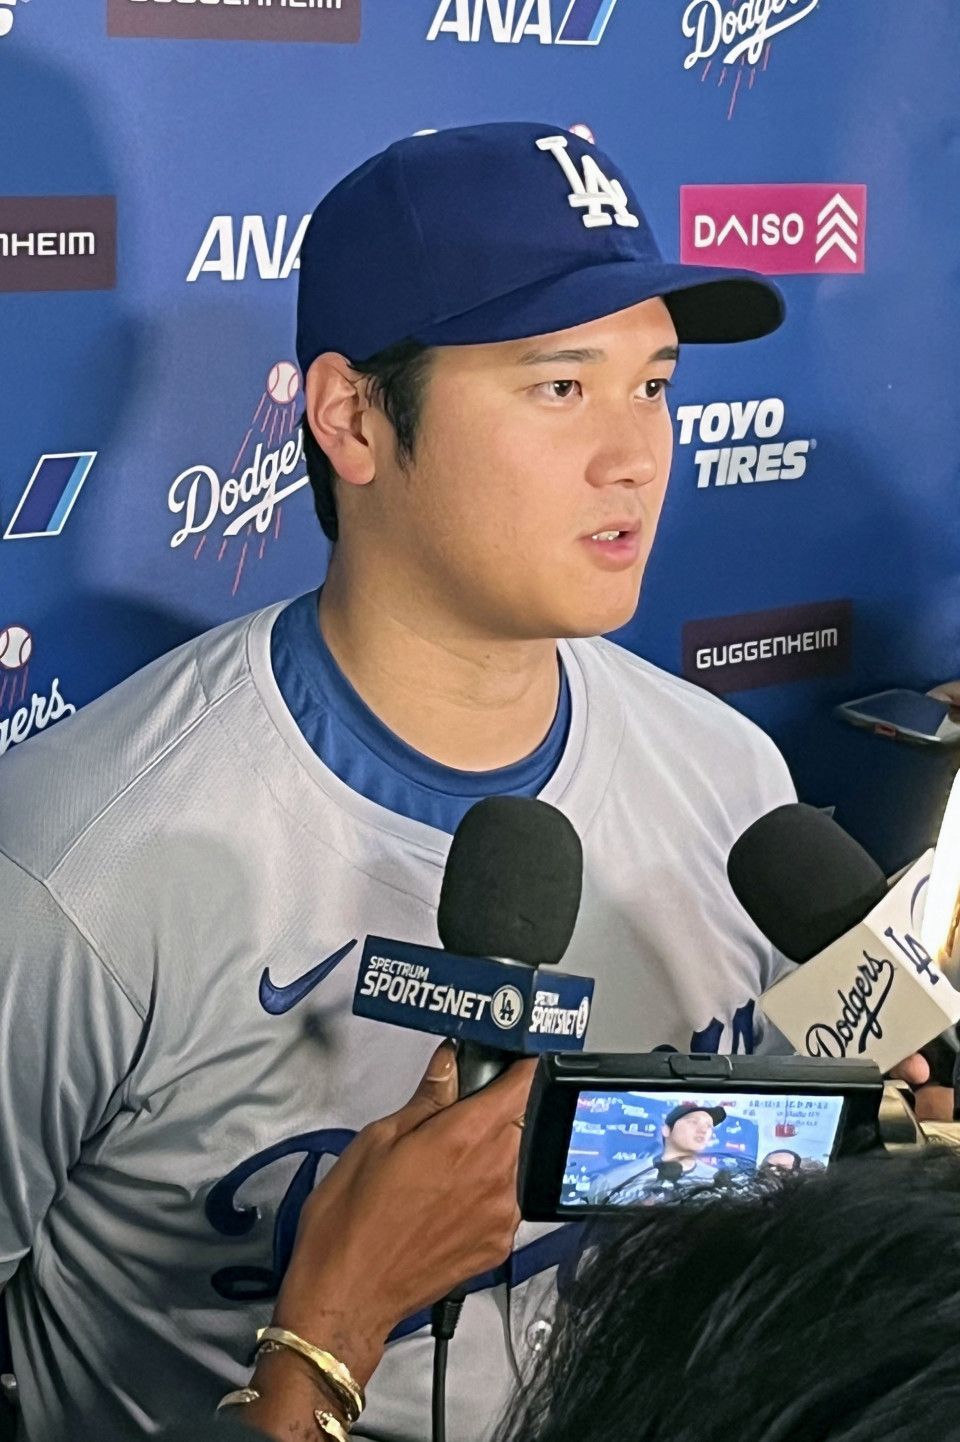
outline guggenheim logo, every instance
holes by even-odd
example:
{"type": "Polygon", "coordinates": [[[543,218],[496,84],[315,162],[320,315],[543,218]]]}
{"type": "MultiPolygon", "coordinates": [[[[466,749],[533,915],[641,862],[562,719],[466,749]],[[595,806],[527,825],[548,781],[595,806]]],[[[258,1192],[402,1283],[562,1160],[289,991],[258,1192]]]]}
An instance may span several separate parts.
{"type": "Polygon", "coordinates": [[[358,43],[361,33],[361,0],[107,0],[107,34],[114,37],[349,43],[358,43]]]}

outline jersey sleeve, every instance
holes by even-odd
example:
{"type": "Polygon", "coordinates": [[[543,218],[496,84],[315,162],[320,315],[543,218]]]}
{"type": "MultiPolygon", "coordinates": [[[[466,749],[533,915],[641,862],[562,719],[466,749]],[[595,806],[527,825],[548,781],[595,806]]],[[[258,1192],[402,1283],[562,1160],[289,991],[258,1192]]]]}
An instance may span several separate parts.
{"type": "Polygon", "coordinates": [[[0,947],[4,983],[0,993],[0,1286],[9,1279],[32,1246],[37,1228],[79,1157],[84,1140],[105,1125],[120,1108],[122,1087],[141,1037],[144,1021],[96,950],[43,885],[0,852],[0,947]]]}

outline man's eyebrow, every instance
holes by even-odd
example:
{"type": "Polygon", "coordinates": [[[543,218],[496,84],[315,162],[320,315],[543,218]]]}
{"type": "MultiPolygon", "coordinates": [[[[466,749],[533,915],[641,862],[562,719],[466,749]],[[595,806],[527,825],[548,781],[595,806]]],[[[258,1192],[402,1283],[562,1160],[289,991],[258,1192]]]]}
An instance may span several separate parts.
{"type": "MultiPolygon", "coordinates": [[[[521,365],[533,365],[564,362],[575,363],[601,362],[607,360],[607,353],[603,350],[593,348],[565,349],[549,352],[531,351],[518,356],[517,363],[521,365]]],[[[648,358],[648,363],[660,361],[677,361],[679,357],[679,345],[664,346],[648,358]]]]}

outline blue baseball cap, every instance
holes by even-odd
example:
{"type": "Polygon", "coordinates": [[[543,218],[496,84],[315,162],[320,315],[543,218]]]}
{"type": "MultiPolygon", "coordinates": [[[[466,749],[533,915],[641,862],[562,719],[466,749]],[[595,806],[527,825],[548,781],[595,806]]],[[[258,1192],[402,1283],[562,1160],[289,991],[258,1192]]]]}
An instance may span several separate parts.
{"type": "Polygon", "coordinates": [[[305,233],[300,260],[297,354],[303,376],[320,353],[335,350],[356,363],[407,339],[434,346],[500,342],[559,331],[608,315],[655,296],[664,298],[681,342],[731,342],[761,337],[778,328],[786,310],[780,290],[753,272],[665,262],[630,184],[609,156],[579,135],[543,123],[501,122],[445,130],[399,140],[349,174],[320,202],[305,233]]]}

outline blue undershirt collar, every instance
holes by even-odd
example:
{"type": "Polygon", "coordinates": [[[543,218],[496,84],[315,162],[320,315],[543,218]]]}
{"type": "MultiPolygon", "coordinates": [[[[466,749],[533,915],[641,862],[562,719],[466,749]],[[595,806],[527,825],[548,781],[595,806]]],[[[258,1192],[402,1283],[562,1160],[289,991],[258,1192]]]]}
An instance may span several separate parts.
{"type": "Polygon", "coordinates": [[[479,799],[488,795],[536,796],[545,786],[561,760],[569,729],[571,705],[569,682],[558,656],[561,684],[557,712],[548,734],[535,751],[517,763],[493,771],[471,772],[443,766],[407,745],[375,716],[342,673],[320,632],[317,609],[319,592],[311,592],[290,603],[275,619],[271,637],[271,662],[280,694],[304,737],[324,764],[350,788],[391,811],[453,834],[466,811],[479,799]]]}

